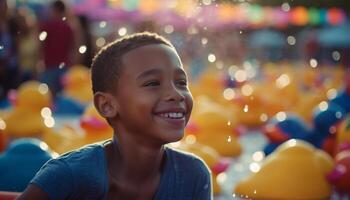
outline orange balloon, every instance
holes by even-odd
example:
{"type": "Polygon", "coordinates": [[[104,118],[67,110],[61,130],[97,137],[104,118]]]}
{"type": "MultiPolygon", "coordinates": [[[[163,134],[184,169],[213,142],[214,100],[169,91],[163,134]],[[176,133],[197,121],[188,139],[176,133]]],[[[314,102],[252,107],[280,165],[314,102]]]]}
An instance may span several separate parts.
{"type": "Polygon", "coordinates": [[[308,18],[308,12],[306,8],[301,6],[300,6],[293,8],[291,12],[291,17],[290,22],[295,25],[300,26],[306,25],[307,24],[309,19],[308,18]]]}
{"type": "Polygon", "coordinates": [[[161,5],[160,6],[160,2],[155,0],[144,0],[140,1],[140,3],[139,8],[142,13],[147,14],[153,14],[159,10],[161,5]]]}
{"type": "Polygon", "coordinates": [[[221,4],[219,7],[218,11],[218,15],[219,21],[226,22],[230,21],[231,19],[232,21],[232,17],[234,12],[235,11],[233,6],[230,4],[224,3],[226,4],[221,4]]]}

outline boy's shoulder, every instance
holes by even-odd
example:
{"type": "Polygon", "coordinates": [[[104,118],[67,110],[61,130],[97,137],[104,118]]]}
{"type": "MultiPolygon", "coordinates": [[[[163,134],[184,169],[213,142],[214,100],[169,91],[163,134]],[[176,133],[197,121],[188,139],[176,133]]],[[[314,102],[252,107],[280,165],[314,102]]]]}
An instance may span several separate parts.
{"type": "MultiPolygon", "coordinates": [[[[41,188],[49,195],[51,199],[66,199],[67,196],[71,195],[80,197],[92,195],[102,197],[107,186],[106,163],[105,161],[103,144],[91,144],[83,147],[79,149],[68,152],[54,159],[52,159],[45,163],[36,175],[30,182],[37,185],[41,188]]],[[[79,200],[83,198],[75,198],[79,200]]],[[[98,200],[102,198],[94,198],[98,200]]]]}
{"type": "Polygon", "coordinates": [[[165,149],[167,157],[167,163],[166,161],[164,176],[162,176],[161,185],[156,199],[212,199],[211,190],[212,189],[211,182],[211,173],[209,169],[202,159],[195,155],[191,153],[165,146],[167,147],[165,149]]]}
{"type": "Polygon", "coordinates": [[[210,171],[208,167],[203,160],[199,157],[192,153],[186,152],[181,150],[175,149],[171,147],[167,147],[166,149],[167,157],[168,155],[170,160],[171,159],[174,166],[177,170],[194,173],[209,173],[210,175],[210,171]]]}
{"type": "Polygon", "coordinates": [[[56,160],[56,162],[60,162],[67,166],[72,173],[74,173],[78,174],[86,170],[90,171],[97,170],[102,167],[103,169],[105,166],[106,162],[104,154],[104,148],[102,143],[93,143],[95,144],[90,144],[82,147],[78,149],[63,154],[57,158],[52,160],[52,161],[56,160]]]}
{"type": "Polygon", "coordinates": [[[87,160],[91,159],[95,159],[101,157],[101,153],[104,152],[103,145],[102,143],[93,143],[95,144],[90,144],[74,150],[67,152],[63,154],[57,158],[56,159],[67,162],[73,162],[77,159],[79,159],[80,163],[83,160],[87,159],[87,160]]]}

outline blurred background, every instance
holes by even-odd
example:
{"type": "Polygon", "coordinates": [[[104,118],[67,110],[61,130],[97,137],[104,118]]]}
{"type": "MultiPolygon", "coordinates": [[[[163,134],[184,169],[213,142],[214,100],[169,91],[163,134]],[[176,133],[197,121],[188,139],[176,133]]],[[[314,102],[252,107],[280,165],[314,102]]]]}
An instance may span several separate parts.
{"type": "Polygon", "coordinates": [[[305,1],[301,0],[103,0],[0,0],[0,191],[21,192],[40,167],[49,159],[76,148],[111,137],[112,131],[92,106],[92,94],[89,68],[94,54],[107,43],[126,35],[142,31],[157,32],[170,40],[176,48],[188,73],[195,106],[183,140],[170,145],[176,148],[194,153],[203,158],[212,170],[215,199],[349,199],[350,183],[350,63],[350,2],[345,0],[305,1]]]}

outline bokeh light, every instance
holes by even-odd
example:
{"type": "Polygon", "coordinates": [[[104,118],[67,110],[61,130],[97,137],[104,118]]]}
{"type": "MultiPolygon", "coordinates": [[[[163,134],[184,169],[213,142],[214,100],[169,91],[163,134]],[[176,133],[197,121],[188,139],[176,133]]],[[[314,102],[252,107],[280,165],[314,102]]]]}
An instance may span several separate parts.
{"type": "Polygon", "coordinates": [[[234,90],[230,88],[226,88],[223,93],[224,98],[227,100],[231,100],[235,98],[235,91],[234,90]]]}
{"type": "Polygon", "coordinates": [[[287,117],[286,113],[284,112],[278,112],[276,115],[276,119],[281,122],[282,121],[284,121],[287,117]]]}
{"type": "Polygon", "coordinates": [[[125,36],[127,33],[127,28],[123,27],[121,27],[118,31],[119,36],[125,36]]]}
{"type": "Polygon", "coordinates": [[[208,57],[208,61],[212,63],[216,61],[216,56],[213,54],[209,54],[208,57]]]}
{"type": "Polygon", "coordinates": [[[39,35],[39,39],[40,41],[44,41],[47,37],[47,32],[46,31],[42,31],[39,35]]]}
{"type": "Polygon", "coordinates": [[[328,103],[326,101],[322,101],[318,106],[321,111],[324,111],[328,109],[328,103]]]}
{"type": "Polygon", "coordinates": [[[310,66],[313,68],[316,68],[318,64],[317,60],[313,58],[311,60],[310,58],[309,64],[310,62],[310,66]]]}
{"type": "Polygon", "coordinates": [[[44,83],[43,83],[39,85],[38,90],[41,94],[47,94],[49,90],[48,85],[44,83]]]}
{"type": "Polygon", "coordinates": [[[5,130],[6,128],[6,124],[4,120],[0,118],[0,130],[5,130]]]}

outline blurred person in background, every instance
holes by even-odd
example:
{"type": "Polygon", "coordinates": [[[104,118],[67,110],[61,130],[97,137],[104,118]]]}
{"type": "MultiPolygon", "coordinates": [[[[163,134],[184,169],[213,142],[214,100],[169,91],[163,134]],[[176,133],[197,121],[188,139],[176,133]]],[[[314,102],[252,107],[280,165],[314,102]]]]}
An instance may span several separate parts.
{"type": "Polygon", "coordinates": [[[38,55],[39,48],[38,37],[36,37],[37,33],[37,27],[35,14],[29,9],[25,7],[20,7],[16,12],[14,16],[16,25],[17,32],[16,36],[16,40],[18,52],[18,59],[20,70],[21,70],[20,75],[20,81],[22,82],[34,79],[36,79],[37,71],[38,58],[39,54],[38,55]]]}
{"type": "Polygon", "coordinates": [[[42,42],[42,46],[41,51],[44,61],[45,68],[44,69],[40,76],[40,80],[48,85],[53,94],[56,95],[62,89],[62,85],[60,81],[61,78],[64,73],[71,64],[71,57],[73,54],[72,50],[74,49],[74,36],[73,31],[71,27],[68,23],[66,17],[66,5],[62,1],[58,0],[52,3],[51,8],[51,15],[49,20],[41,25],[39,38],[42,42]]]}
{"type": "Polygon", "coordinates": [[[6,97],[8,91],[17,87],[18,85],[18,70],[16,42],[14,36],[16,33],[13,25],[13,21],[8,15],[8,6],[6,0],[0,0],[0,100],[6,97]]]}
{"type": "Polygon", "coordinates": [[[94,56],[95,51],[94,46],[92,42],[92,36],[90,26],[90,21],[88,17],[84,15],[79,15],[81,16],[77,16],[78,26],[77,24],[78,30],[76,31],[78,36],[77,38],[78,50],[79,54],[78,54],[76,62],[77,64],[81,64],[85,66],[90,68],[93,56],[94,56]]]}
{"type": "Polygon", "coordinates": [[[314,59],[320,60],[319,52],[318,52],[320,48],[320,45],[317,39],[317,35],[316,31],[312,31],[309,36],[307,42],[306,40],[305,49],[305,58],[303,58],[307,61],[311,59],[312,58],[316,58],[314,59]]]}

